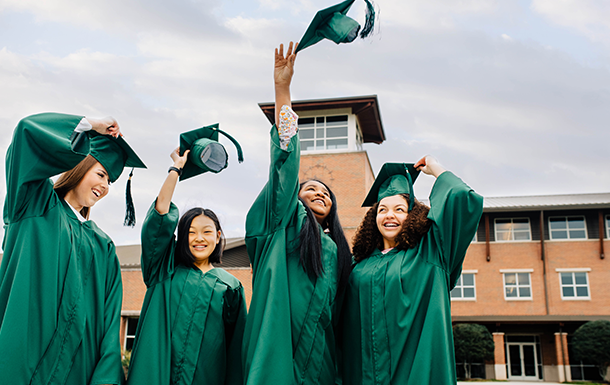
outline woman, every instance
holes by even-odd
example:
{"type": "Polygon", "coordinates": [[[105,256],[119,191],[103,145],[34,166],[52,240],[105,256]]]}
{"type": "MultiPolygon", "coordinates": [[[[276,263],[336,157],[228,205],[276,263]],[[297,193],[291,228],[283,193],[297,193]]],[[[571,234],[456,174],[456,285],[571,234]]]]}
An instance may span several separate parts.
{"type": "Polygon", "coordinates": [[[415,165],[387,164],[382,168],[363,206],[374,205],[367,213],[355,236],[353,248],[355,263],[346,294],[344,313],[342,320],[343,346],[343,380],[345,384],[368,384],[435,385],[456,384],[456,379],[449,293],[459,277],[465,254],[477,228],[482,212],[482,198],[452,173],[442,168],[434,158],[427,156],[415,165]],[[430,195],[430,209],[415,200],[411,181],[417,177],[420,170],[437,178],[430,195]]]}
{"type": "Polygon", "coordinates": [[[120,268],[113,241],[88,218],[91,207],[108,194],[109,184],[117,179],[125,166],[145,167],[122,138],[117,122],[112,118],[94,119],[62,114],[45,113],[24,118],[16,128],[6,156],[7,191],[4,209],[5,234],[4,241],[4,254],[0,268],[0,352],[0,377],[16,384],[119,384],[123,379],[119,338],[122,291],[120,268]],[[63,172],[55,186],[49,178],[63,172]]]}
{"type": "Polygon", "coordinates": [[[298,179],[300,156],[299,138],[296,133],[298,116],[291,110],[290,87],[296,57],[291,42],[285,58],[282,45],[275,52],[275,119],[280,128],[271,128],[271,162],[268,182],[249,211],[246,222],[246,243],[253,270],[253,293],[244,338],[243,352],[245,384],[334,384],[336,373],[335,334],[334,329],[342,290],[350,271],[351,258],[348,245],[338,220],[336,199],[328,187],[319,181],[311,180],[299,186],[298,179]]]}
{"type": "Polygon", "coordinates": [[[142,229],[142,270],[144,281],[148,287],[139,321],[129,369],[128,385],[206,384],[242,384],[240,351],[246,315],[246,309],[243,289],[239,280],[221,268],[215,268],[211,263],[220,263],[225,241],[217,216],[210,209],[194,208],[186,212],[178,222],[179,210],[171,201],[179,177],[187,161],[189,149],[181,157],[177,148],[170,156],[174,162],[156,200],[150,208],[142,229]],[[178,227],[177,241],[173,235],[178,227]]]}

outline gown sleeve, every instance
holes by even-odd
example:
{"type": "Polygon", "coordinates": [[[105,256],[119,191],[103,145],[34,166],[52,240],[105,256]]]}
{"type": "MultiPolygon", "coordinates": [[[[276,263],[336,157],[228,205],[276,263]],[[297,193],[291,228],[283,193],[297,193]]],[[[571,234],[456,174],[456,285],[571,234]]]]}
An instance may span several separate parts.
{"type": "Polygon", "coordinates": [[[12,140],[6,155],[6,171],[7,191],[4,210],[4,219],[5,223],[18,221],[28,209],[28,205],[32,203],[28,197],[38,196],[43,191],[47,194],[52,192],[48,178],[74,168],[89,152],[89,137],[87,132],[74,132],[83,117],[79,116],[53,113],[44,113],[27,117],[21,120],[15,129],[12,140]]]}
{"type": "Polygon", "coordinates": [[[150,207],[142,227],[141,236],[142,253],[141,256],[141,264],[143,279],[148,288],[171,277],[174,270],[174,261],[175,237],[174,233],[178,223],[179,217],[179,209],[171,202],[169,213],[162,215],[155,209],[156,201],[150,207]]]}
{"type": "Polygon", "coordinates": [[[450,276],[450,289],[454,287],[461,273],[462,264],[468,247],[476,231],[483,209],[483,198],[451,172],[445,171],[437,178],[430,195],[430,203],[431,207],[428,216],[433,222],[431,230],[436,240],[437,245],[440,251],[440,263],[450,276]]]}
{"type": "MultiPolygon", "coordinates": [[[[293,136],[287,139],[283,130],[281,139],[275,124],[270,131],[271,139],[271,160],[269,170],[269,180],[249,210],[246,220],[246,232],[250,238],[254,238],[269,235],[281,228],[285,228],[290,222],[294,213],[298,207],[299,172],[300,158],[300,141],[295,128],[293,136]]],[[[258,263],[257,258],[263,254],[249,251],[249,256],[254,267],[258,263]]],[[[292,110],[288,109],[292,114],[296,115],[292,110]]],[[[293,123],[296,125],[296,118],[293,123]]]]}
{"type": "Polygon", "coordinates": [[[114,245],[111,243],[110,255],[108,261],[108,272],[106,282],[106,294],[104,310],[104,314],[101,315],[103,323],[103,334],[99,348],[100,358],[97,363],[90,382],[91,385],[106,384],[110,384],[117,385],[123,383],[124,377],[121,364],[120,339],[120,328],[122,296],[122,285],[119,259],[116,257],[114,245]]]}
{"type": "Polygon", "coordinates": [[[243,384],[243,376],[241,360],[241,348],[246,320],[247,312],[243,287],[240,285],[236,288],[228,288],[225,293],[224,298],[223,319],[225,326],[225,337],[227,349],[226,384],[237,385],[243,384]]]}

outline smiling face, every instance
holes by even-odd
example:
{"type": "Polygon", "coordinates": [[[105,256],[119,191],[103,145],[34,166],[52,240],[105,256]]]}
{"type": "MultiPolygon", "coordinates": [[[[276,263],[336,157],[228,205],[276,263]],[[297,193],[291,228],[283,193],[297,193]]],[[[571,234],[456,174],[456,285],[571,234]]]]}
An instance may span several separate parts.
{"type": "Polygon", "coordinates": [[[195,260],[194,264],[203,271],[208,270],[211,266],[209,262],[209,258],[212,253],[221,239],[221,231],[217,229],[212,219],[204,215],[200,215],[193,218],[189,228],[188,237],[189,249],[195,260]]]}
{"type": "Polygon", "coordinates": [[[318,223],[322,224],[330,212],[332,207],[332,202],[330,193],[325,185],[315,180],[311,180],[304,183],[304,184],[299,192],[299,196],[312,211],[318,223]]]}
{"type": "Polygon", "coordinates": [[[109,190],[109,177],[104,167],[97,161],[85,174],[76,187],[66,193],[65,200],[79,212],[83,207],[92,207],[101,199],[106,196],[109,190]]]}
{"type": "Polygon", "coordinates": [[[376,220],[377,227],[383,238],[384,245],[384,249],[392,248],[396,246],[396,238],[401,232],[408,215],[408,203],[402,196],[398,195],[383,198],[378,204],[376,220]]]}

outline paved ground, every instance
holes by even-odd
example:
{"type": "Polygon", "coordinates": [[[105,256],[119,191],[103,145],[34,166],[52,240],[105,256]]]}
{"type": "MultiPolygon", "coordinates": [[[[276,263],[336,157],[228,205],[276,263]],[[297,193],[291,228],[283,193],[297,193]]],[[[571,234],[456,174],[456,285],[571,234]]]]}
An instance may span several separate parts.
{"type": "Polygon", "coordinates": [[[561,385],[560,383],[552,382],[531,382],[511,381],[504,381],[498,382],[500,381],[490,382],[478,382],[480,381],[464,382],[458,381],[458,385],[498,385],[503,384],[526,385],[561,385]]]}

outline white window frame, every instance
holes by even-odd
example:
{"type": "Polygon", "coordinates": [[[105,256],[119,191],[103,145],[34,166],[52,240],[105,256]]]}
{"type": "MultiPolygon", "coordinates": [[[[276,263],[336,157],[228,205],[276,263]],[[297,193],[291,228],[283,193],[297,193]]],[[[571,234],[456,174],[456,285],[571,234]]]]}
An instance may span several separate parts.
{"type": "MultiPolygon", "coordinates": [[[[139,317],[126,317],[125,328],[125,335],[123,343],[123,349],[127,351],[127,342],[129,338],[134,339],[134,343],[135,341],[135,333],[132,335],[129,334],[129,324],[130,320],[132,320],[137,323],[139,319],[139,317]]],[[[137,331],[137,326],[136,329],[137,331]]],[[[132,346],[133,348],[133,343],[132,346]]]]}
{"type": "MultiPolygon", "coordinates": [[[[478,270],[463,270],[460,276],[461,285],[459,287],[463,288],[462,289],[462,297],[454,297],[450,296],[451,301],[476,301],[476,275],[478,272],[478,270]],[[473,285],[471,286],[464,286],[463,282],[463,275],[465,274],[471,274],[473,277],[473,285]],[[463,290],[465,287],[468,288],[473,288],[474,290],[474,297],[466,297],[468,298],[463,297],[463,290]]],[[[457,289],[458,285],[456,285],[457,289]]]]}
{"type": "MultiPolygon", "coordinates": [[[[512,217],[508,218],[494,218],[494,234],[496,242],[532,242],[531,223],[529,217],[517,217],[513,218],[512,217]],[[512,225],[513,222],[514,224],[514,220],[521,220],[523,219],[527,219],[529,239],[527,240],[515,240],[514,237],[515,230],[511,228],[511,232],[510,232],[512,239],[507,240],[499,239],[498,235],[498,231],[497,220],[510,220],[512,225]]],[[[520,230],[517,232],[525,232],[520,230]]]]}
{"type": "Polygon", "coordinates": [[[582,241],[588,239],[588,231],[587,224],[585,216],[581,215],[573,215],[569,216],[553,216],[548,218],[548,223],[549,239],[555,241],[582,241]],[[570,231],[568,218],[582,218],[584,223],[584,227],[585,237],[583,238],[570,238],[570,231]],[[565,230],[567,234],[567,238],[559,238],[557,239],[553,238],[553,231],[551,228],[551,219],[556,219],[561,218],[565,219],[566,224],[566,228],[565,230]]]}
{"type": "Polygon", "coordinates": [[[533,301],[532,276],[534,269],[500,269],[500,273],[502,274],[503,284],[503,289],[504,297],[506,301],[533,301]],[[529,286],[523,285],[518,284],[513,287],[517,287],[517,292],[519,295],[519,287],[529,287],[530,291],[530,297],[519,297],[521,296],[513,297],[507,297],[506,292],[506,274],[518,274],[521,273],[527,273],[529,276],[529,286]]]}
{"type": "Polygon", "coordinates": [[[609,239],[610,239],[610,215],[606,215],[606,219],[605,223],[606,227],[606,238],[609,239]]]}
{"type": "Polygon", "coordinates": [[[301,151],[304,153],[313,153],[336,152],[341,152],[350,151],[351,145],[350,136],[351,132],[350,127],[350,119],[352,118],[350,113],[330,113],[307,116],[299,116],[299,119],[306,119],[310,118],[314,119],[314,128],[305,128],[308,130],[310,129],[314,131],[314,139],[299,138],[301,142],[313,140],[314,144],[314,149],[306,150],[301,144],[301,151]],[[345,125],[347,129],[347,133],[346,136],[331,138],[329,139],[346,139],[347,143],[345,148],[335,149],[326,149],[328,137],[326,135],[327,124],[326,119],[330,117],[335,117],[337,116],[343,116],[347,117],[345,125]],[[324,138],[318,138],[316,130],[320,128],[317,125],[317,118],[324,118],[324,138]],[[316,142],[319,140],[324,140],[324,149],[319,149],[315,148],[316,142]]]}
{"type": "MultiPolygon", "coordinates": [[[[584,300],[586,301],[591,300],[591,293],[590,282],[588,274],[591,270],[591,268],[555,268],[556,272],[558,273],[558,277],[560,289],[560,292],[562,300],[571,301],[580,301],[584,300]],[[586,280],[586,284],[588,296],[584,297],[580,297],[576,296],[576,286],[575,280],[574,273],[585,273],[586,280]],[[572,273],[573,281],[574,283],[571,285],[566,285],[574,288],[574,292],[575,296],[571,297],[564,297],[563,291],[564,285],[562,284],[561,273],[572,273]]],[[[582,284],[577,286],[583,286],[582,284]]]]}

